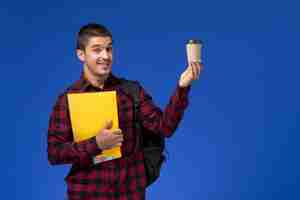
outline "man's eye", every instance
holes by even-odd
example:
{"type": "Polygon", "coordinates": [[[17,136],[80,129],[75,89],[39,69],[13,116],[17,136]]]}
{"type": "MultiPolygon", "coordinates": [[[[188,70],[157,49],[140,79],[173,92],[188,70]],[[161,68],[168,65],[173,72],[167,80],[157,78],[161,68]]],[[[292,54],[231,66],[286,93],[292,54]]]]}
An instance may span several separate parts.
{"type": "Polygon", "coordinates": [[[98,48],[94,49],[95,52],[99,53],[104,49],[100,48],[98,48]]]}
{"type": "Polygon", "coordinates": [[[101,48],[96,48],[92,50],[96,53],[99,53],[103,51],[104,50],[108,51],[106,52],[111,52],[112,51],[112,47],[105,47],[101,48]]]}

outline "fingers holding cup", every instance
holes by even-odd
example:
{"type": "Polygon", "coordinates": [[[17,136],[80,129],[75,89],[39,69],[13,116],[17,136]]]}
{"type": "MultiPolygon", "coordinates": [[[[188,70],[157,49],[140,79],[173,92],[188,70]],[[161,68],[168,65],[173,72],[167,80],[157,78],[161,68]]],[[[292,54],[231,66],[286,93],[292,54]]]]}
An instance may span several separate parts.
{"type": "Polygon", "coordinates": [[[191,62],[190,64],[192,71],[192,79],[195,80],[197,79],[199,73],[198,64],[197,62],[191,62]]]}

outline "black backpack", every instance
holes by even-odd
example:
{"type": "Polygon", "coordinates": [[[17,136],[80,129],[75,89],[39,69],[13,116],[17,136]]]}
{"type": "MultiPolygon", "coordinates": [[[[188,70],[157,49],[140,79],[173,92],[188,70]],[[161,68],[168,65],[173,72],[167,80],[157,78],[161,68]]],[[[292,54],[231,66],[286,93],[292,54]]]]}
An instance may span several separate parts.
{"type": "Polygon", "coordinates": [[[137,134],[137,139],[135,151],[143,150],[144,156],[144,162],[146,173],[147,181],[146,185],[147,187],[157,180],[160,175],[160,172],[162,164],[165,160],[164,150],[165,148],[165,141],[161,134],[157,133],[152,133],[148,130],[144,129],[139,121],[139,115],[138,117],[140,102],[139,95],[140,91],[139,86],[136,82],[127,80],[125,79],[121,79],[121,88],[123,91],[125,93],[133,99],[134,105],[134,117],[133,119],[135,123],[134,127],[137,134]]]}

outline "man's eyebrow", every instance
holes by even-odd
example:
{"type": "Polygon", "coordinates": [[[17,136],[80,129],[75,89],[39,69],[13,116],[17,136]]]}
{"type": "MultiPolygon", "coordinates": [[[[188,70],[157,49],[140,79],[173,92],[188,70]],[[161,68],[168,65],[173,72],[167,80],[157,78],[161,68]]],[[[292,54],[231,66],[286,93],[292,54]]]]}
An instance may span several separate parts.
{"type": "Polygon", "coordinates": [[[91,48],[100,47],[100,48],[111,47],[112,46],[112,42],[110,43],[106,46],[97,44],[91,46],[91,48]]]}

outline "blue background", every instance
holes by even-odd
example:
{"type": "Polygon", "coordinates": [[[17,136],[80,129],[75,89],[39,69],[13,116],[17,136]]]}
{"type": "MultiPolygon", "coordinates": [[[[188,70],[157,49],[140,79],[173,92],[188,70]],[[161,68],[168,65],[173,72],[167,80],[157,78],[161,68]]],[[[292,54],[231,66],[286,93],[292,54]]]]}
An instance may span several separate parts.
{"type": "Polygon", "coordinates": [[[75,36],[80,27],[89,22],[102,23],[111,29],[114,39],[114,61],[113,70],[116,75],[139,81],[153,97],[157,105],[165,107],[180,75],[186,67],[185,41],[194,37],[204,41],[203,58],[206,67],[199,80],[193,84],[190,96],[190,105],[176,133],[168,142],[169,159],[163,169],[161,178],[148,191],[148,199],[229,199],[233,200],[272,199],[300,199],[299,122],[300,124],[299,63],[300,32],[299,23],[299,5],[294,1],[240,1],[236,0],[220,1],[213,0],[207,1],[188,0],[184,1],[55,1],[32,1],[2,1],[0,10],[1,30],[0,36],[1,60],[1,118],[2,126],[0,147],[2,180],[1,199],[19,199],[42,200],[64,199],[66,188],[63,178],[68,170],[68,166],[49,166],[46,151],[46,138],[49,114],[58,94],[79,77],[82,67],[75,55],[75,36]]]}

